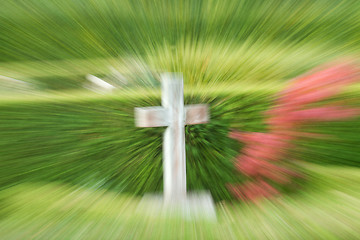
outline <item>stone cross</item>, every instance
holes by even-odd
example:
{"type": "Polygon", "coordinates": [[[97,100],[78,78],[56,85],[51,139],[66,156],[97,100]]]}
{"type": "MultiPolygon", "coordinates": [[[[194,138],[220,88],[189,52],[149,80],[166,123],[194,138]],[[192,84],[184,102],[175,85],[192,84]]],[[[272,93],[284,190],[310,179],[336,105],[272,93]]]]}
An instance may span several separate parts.
{"type": "Polygon", "coordinates": [[[161,74],[162,88],[162,106],[154,107],[135,108],[135,121],[137,127],[167,127],[164,134],[163,143],[163,158],[164,180],[164,202],[167,203],[186,200],[186,167],[185,144],[185,125],[206,123],[209,119],[208,106],[203,104],[184,106],[183,87],[183,79],[181,74],[167,73],[161,74]]]}

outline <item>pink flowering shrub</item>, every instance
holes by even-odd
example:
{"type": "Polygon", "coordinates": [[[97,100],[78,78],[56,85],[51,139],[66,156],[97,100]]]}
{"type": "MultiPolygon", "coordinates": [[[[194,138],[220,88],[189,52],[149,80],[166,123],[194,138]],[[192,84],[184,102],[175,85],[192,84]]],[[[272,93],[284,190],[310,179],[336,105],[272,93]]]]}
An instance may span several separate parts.
{"type": "Polygon", "coordinates": [[[290,184],[295,177],[299,177],[298,173],[287,165],[284,164],[285,160],[290,158],[289,154],[289,150],[293,148],[293,141],[302,137],[321,137],[321,135],[303,132],[302,128],[305,124],[317,121],[330,121],[343,120],[360,115],[360,109],[345,107],[340,103],[324,103],[320,105],[321,101],[326,100],[342,91],[345,87],[359,79],[359,70],[355,64],[351,63],[344,63],[327,66],[295,79],[291,81],[288,87],[280,93],[275,103],[274,107],[265,113],[266,121],[269,130],[267,133],[251,132],[244,133],[236,131],[230,132],[230,137],[235,139],[245,144],[241,154],[236,157],[235,166],[238,171],[247,177],[247,182],[237,185],[232,184],[227,187],[237,199],[254,201],[263,197],[270,197],[280,193],[273,185],[283,185],[290,184]]]}

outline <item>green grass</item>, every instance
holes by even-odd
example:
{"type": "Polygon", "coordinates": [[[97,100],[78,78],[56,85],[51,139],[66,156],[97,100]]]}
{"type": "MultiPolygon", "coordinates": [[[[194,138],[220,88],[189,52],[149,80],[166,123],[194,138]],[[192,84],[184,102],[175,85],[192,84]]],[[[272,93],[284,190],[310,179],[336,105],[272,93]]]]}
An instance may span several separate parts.
{"type": "Polygon", "coordinates": [[[243,1],[227,0],[220,3],[216,1],[165,1],[161,0],[151,1],[120,1],[104,0],[90,1],[80,0],[75,2],[67,0],[61,1],[32,0],[22,4],[14,1],[4,2],[0,12],[1,20],[2,49],[1,56],[2,61],[32,59],[59,59],[139,55],[156,49],[166,43],[172,45],[183,39],[189,40],[194,44],[212,40],[223,46],[232,42],[240,44],[249,40],[253,43],[274,41],[279,42],[296,43],[321,42],[331,46],[342,45],[349,49],[357,47],[359,38],[358,32],[360,25],[357,15],[360,6],[357,1],[332,1],[300,2],[292,0],[284,1],[270,1],[266,3],[262,1],[243,1]]]}
{"type": "Polygon", "coordinates": [[[279,196],[271,200],[265,200],[255,204],[221,202],[217,204],[217,222],[208,222],[203,220],[191,221],[184,221],[180,219],[164,219],[157,216],[147,216],[136,210],[140,199],[95,188],[78,187],[56,183],[49,184],[37,183],[19,185],[0,192],[2,207],[0,222],[0,235],[4,239],[173,239],[357,239],[359,232],[360,181],[359,168],[341,167],[327,167],[307,164],[309,184],[303,191],[292,195],[279,196]]]}
{"type": "Polygon", "coordinates": [[[83,0],[75,1],[31,0],[24,3],[13,1],[5,1],[0,12],[0,75],[32,82],[52,81],[57,88],[78,88],[82,85],[73,82],[81,82],[88,73],[102,75],[109,73],[109,66],[114,67],[124,72],[137,72],[133,69],[134,62],[143,64],[156,72],[172,71],[184,73],[186,84],[192,85],[242,82],[247,83],[281,82],[304,72],[322,63],[350,55],[356,57],[360,57],[360,22],[357,14],[360,10],[360,2],[351,0],[330,2],[325,0],[313,1],[275,0],[266,2],[249,0],[203,1],[127,1],[100,0],[92,1],[83,0]]]}

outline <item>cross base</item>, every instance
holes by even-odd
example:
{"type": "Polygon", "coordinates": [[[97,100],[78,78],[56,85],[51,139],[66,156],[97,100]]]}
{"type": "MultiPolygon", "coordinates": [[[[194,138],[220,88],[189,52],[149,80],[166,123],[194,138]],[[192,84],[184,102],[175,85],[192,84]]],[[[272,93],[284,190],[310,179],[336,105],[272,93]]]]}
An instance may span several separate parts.
{"type": "Polygon", "coordinates": [[[196,192],[192,193],[188,193],[185,199],[179,199],[175,201],[165,202],[163,195],[149,194],[144,195],[138,206],[137,212],[142,215],[154,217],[167,218],[182,218],[188,220],[199,220],[216,221],[216,213],[214,203],[210,193],[205,192],[196,192]]]}

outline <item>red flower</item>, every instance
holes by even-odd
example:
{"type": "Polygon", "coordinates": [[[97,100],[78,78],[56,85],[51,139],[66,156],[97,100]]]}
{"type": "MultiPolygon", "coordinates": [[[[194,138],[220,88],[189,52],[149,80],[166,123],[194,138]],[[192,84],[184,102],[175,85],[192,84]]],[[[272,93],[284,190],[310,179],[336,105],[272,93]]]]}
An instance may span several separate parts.
{"type": "Polygon", "coordinates": [[[235,131],[230,132],[230,137],[245,143],[242,154],[237,157],[235,163],[236,168],[250,180],[242,185],[228,185],[229,189],[236,198],[255,201],[255,200],[262,197],[269,197],[279,192],[265,180],[268,180],[281,184],[286,184],[291,182],[292,177],[299,175],[286,167],[281,166],[281,160],[285,158],[288,152],[293,146],[291,142],[297,138],[302,137],[323,137],[323,135],[302,132],[301,128],[303,124],[314,121],[329,121],[346,119],[360,115],[360,109],[356,108],[346,108],[339,104],[329,104],[319,107],[313,107],[309,105],[326,99],[340,92],[342,88],[352,83],[359,78],[359,70],[354,64],[345,63],[332,66],[328,68],[310,75],[302,76],[292,81],[286,89],[282,91],[273,108],[264,114],[268,117],[265,121],[269,126],[269,133],[263,133],[254,132],[246,133],[242,133],[235,131]]]}

